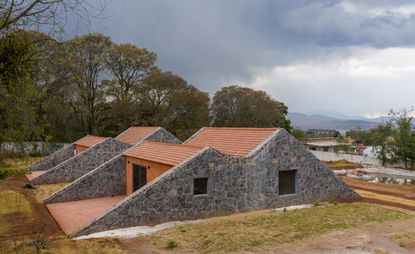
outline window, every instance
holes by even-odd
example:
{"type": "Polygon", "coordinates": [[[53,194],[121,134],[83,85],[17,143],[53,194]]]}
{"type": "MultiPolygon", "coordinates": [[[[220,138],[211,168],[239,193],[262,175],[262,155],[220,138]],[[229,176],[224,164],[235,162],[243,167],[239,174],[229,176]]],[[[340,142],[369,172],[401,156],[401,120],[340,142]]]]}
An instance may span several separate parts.
{"type": "Polygon", "coordinates": [[[208,178],[195,178],[194,181],[194,195],[198,195],[207,194],[207,188],[208,178]]]}
{"type": "Polygon", "coordinates": [[[296,192],[296,176],[297,170],[287,170],[285,171],[279,171],[279,195],[295,194],[296,192]]]}

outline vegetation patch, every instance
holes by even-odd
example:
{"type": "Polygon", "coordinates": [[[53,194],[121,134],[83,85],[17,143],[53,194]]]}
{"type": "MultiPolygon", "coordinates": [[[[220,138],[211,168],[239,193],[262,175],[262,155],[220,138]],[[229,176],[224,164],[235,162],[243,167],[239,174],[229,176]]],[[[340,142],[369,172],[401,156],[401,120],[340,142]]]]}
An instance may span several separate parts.
{"type": "Polygon", "coordinates": [[[233,215],[225,217],[221,217],[209,219],[201,223],[183,225],[161,231],[154,235],[148,237],[150,242],[161,247],[170,240],[174,238],[178,245],[176,250],[190,250],[190,252],[215,253],[218,252],[234,252],[252,250],[256,248],[270,245],[295,241],[312,237],[336,230],[360,226],[369,223],[378,223],[388,221],[409,219],[413,216],[400,211],[391,210],[380,206],[362,203],[355,203],[351,204],[343,204],[324,206],[317,206],[312,208],[282,212],[276,212],[264,211],[233,215]]]}
{"type": "Polygon", "coordinates": [[[409,233],[393,236],[393,240],[394,240],[399,243],[400,246],[404,248],[411,249],[415,249],[415,232],[411,232],[409,233]]]}
{"type": "Polygon", "coordinates": [[[31,223],[31,216],[30,216],[32,212],[30,203],[24,198],[24,196],[17,192],[10,190],[2,190],[0,193],[0,234],[9,233],[11,229],[15,228],[15,222],[24,222],[31,223]]]}
{"type": "Polygon", "coordinates": [[[61,183],[49,184],[39,185],[34,189],[34,193],[36,197],[36,198],[39,202],[43,202],[44,199],[50,196],[50,195],[66,186],[69,183],[63,182],[61,183]]]}
{"type": "Polygon", "coordinates": [[[323,161],[329,168],[334,170],[341,169],[354,169],[361,168],[364,166],[362,165],[363,164],[350,162],[346,160],[339,160],[335,161],[323,161]]]}

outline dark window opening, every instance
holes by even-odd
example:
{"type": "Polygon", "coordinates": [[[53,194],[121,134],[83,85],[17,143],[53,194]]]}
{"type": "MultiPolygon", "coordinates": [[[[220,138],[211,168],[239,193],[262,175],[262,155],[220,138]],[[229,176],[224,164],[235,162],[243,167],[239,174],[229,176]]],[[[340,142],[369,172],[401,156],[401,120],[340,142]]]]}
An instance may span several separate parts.
{"type": "Polygon", "coordinates": [[[279,195],[295,194],[296,192],[296,175],[297,171],[295,170],[289,170],[285,171],[279,171],[279,195]]]}
{"type": "Polygon", "coordinates": [[[207,188],[208,178],[195,178],[194,181],[194,195],[208,194],[207,193],[207,188]]]}
{"type": "Polygon", "coordinates": [[[147,184],[147,167],[142,165],[134,164],[133,165],[133,191],[135,191],[147,184]]]}

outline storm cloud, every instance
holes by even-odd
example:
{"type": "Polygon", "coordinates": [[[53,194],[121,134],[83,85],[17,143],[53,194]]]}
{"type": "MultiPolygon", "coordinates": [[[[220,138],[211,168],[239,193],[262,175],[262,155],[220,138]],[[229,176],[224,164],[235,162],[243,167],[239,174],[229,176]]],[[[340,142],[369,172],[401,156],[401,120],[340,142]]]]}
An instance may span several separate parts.
{"type": "MultiPolygon", "coordinates": [[[[93,20],[91,26],[78,27],[75,33],[102,32],[110,36],[118,43],[131,43],[154,50],[158,55],[158,65],[163,69],[179,74],[201,90],[208,91],[211,95],[221,87],[230,84],[238,84],[265,90],[277,99],[286,103],[291,111],[307,112],[328,110],[357,115],[374,115],[386,113],[389,108],[403,108],[415,104],[415,48],[415,3],[411,1],[392,0],[388,1],[313,1],[229,0],[225,1],[213,0],[205,1],[183,0],[178,1],[160,0],[128,0],[122,1],[108,0],[103,19],[93,20]]],[[[66,32],[73,33],[74,27],[69,25],[66,32]]]]}

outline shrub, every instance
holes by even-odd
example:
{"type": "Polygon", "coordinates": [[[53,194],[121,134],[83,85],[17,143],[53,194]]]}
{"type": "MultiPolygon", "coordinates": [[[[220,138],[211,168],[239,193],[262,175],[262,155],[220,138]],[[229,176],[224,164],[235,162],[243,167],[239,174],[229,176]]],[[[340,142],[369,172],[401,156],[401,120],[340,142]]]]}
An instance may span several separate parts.
{"type": "Polygon", "coordinates": [[[178,247],[178,245],[176,241],[172,240],[168,241],[167,244],[166,249],[174,249],[178,247]]]}
{"type": "Polygon", "coordinates": [[[0,180],[6,179],[8,177],[12,175],[13,175],[13,170],[11,169],[0,169],[0,180]]]}

